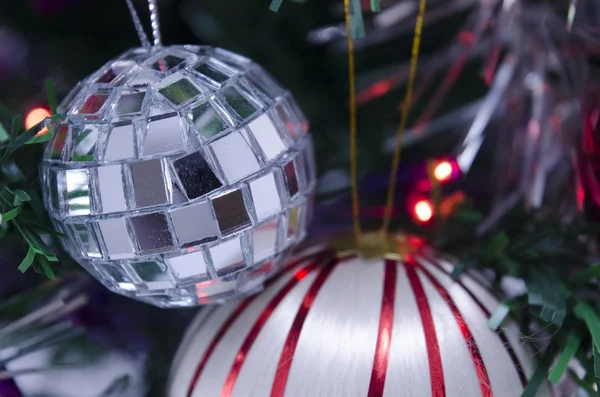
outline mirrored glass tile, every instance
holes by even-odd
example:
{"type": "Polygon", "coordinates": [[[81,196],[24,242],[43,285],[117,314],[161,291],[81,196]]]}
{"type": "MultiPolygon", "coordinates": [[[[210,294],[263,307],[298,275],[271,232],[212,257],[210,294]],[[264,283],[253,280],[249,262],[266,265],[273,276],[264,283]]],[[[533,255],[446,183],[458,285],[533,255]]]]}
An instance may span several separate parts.
{"type": "Polygon", "coordinates": [[[125,222],[125,218],[115,218],[111,219],[98,220],[98,224],[104,244],[107,250],[106,254],[109,259],[119,259],[130,258],[134,256],[134,251],[125,222]]]}
{"type": "Polygon", "coordinates": [[[153,213],[137,216],[131,218],[133,229],[137,239],[139,248],[143,254],[149,254],[153,253],[164,252],[174,248],[172,237],[166,217],[163,213],[153,213]]]}
{"type": "Polygon", "coordinates": [[[176,105],[179,105],[199,95],[200,91],[194,84],[190,82],[187,78],[182,77],[177,80],[167,85],[159,90],[160,93],[172,103],[176,105]]]}
{"type": "Polygon", "coordinates": [[[208,280],[203,282],[195,284],[195,288],[199,305],[200,304],[204,304],[214,302],[214,299],[223,296],[227,294],[232,294],[236,291],[237,283],[235,280],[230,281],[214,280],[208,280]]]}
{"type": "Polygon", "coordinates": [[[98,272],[106,277],[111,281],[116,284],[117,287],[126,291],[134,291],[137,289],[136,287],[128,275],[120,269],[120,267],[110,264],[95,264],[94,266],[98,272]]]}
{"type": "Polygon", "coordinates": [[[127,209],[126,198],[125,198],[123,178],[121,165],[109,165],[105,166],[97,167],[98,181],[98,187],[103,213],[108,213],[124,211],[127,209]]]}
{"type": "Polygon", "coordinates": [[[65,173],[67,201],[68,212],[70,216],[85,215],[90,215],[89,177],[87,170],[66,170],[65,173]]]}
{"type": "Polygon", "coordinates": [[[292,121],[294,121],[298,135],[300,135],[307,132],[309,128],[309,124],[306,117],[298,105],[293,99],[288,92],[285,98],[285,103],[289,113],[291,114],[292,121]]]}
{"type": "MultiPolygon", "coordinates": [[[[49,170],[48,177],[49,196],[48,200],[50,205],[51,212],[52,211],[60,212],[60,196],[59,191],[64,191],[65,188],[64,184],[59,181],[59,172],[53,170],[49,170]]],[[[64,179],[64,173],[60,173],[62,177],[60,179],[64,179]]]]}
{"type": "Polygon", "coordinates": [[[196,251],[191,253],[170,258],[166,260],[172,272],[177,279],[182,280],[192,278],[208,278],[207,269],[207,265],[202,251],[196,251]]]}
{"type": "Polygon", "coordinates": [[[104,156],[104,161],[113,161],[127,159],[135,157],[135,136],[134,125],[131,123],[127,123],[123,124],[118,124],[113,126],[109,134],[104,156]]]}
{"type": "Polygon", "coordinates": [[[97,92],[88,96],[83,103],[74,113],[77,114],[86,116],[86,119],[92,120],[94,119],[98,119],[103,108],[109,97],[109,92],[97,92]]]}
{"type": "Polygon", "coordinates": [[[292,140],[296,140],[300,136],[300,132],[297,124],[292,115],[288,109],[284,101],[282,101],[275,106],[275,111],[282,123],[288,135],[292,140]]]}
{"type": "Polygon", "coordinates": [[[261,67],[255,64],[253,64],[245,75],[245,78],[257,89],[262,92],[264,96],[270,99],[274,99],[279,97],[286,93],[284,89],[280,87],[273,77],[261,67]]]}
{"type": "Polygon", "coordinates": [[[245,96],[243,95],[238,87],[230,86],[222,90],[222,93],[228,105],[244,120],[250,117],[257,111],[258,107],[245,96]]]}
{"type": "Polygon", "coordinates": [[[78,129],[74,135],[73,149],[71,155],[71,161],[78,162],[90,162],[95,160],[96,156],[96,146],[100,138],[101,140],[101,134],[105,133],[103,128],[99,125],[93,124],[88,124],[78,129]]]}
{"type": "Polygon", "coordinates": [[[99,258],[102,256],[95,238],[93,230],[90,224],[74,224],[70,225],[74,234],[81,245],[82,250],[81,252],[84,257],[95,258],[99,258]]]}
{"type": "Polygon", "coordinates": [[[257,172],[260,168],[257,158],[250,146],[239,132],[234,132],[223,137],[212,143],[210,146],[215,157],[220,166],[227,181],[231,183],[239,180],[253,173],[257,172]]]}
{"type": "Polygon", "coordinates": [[[276,183],[276,178],[274,173],[269,173],[249,183],[251,193],[257,218],[259,222],[280,212],[282,208],[281,200],[276,183]]]}
{"type": "Polygon", "coordinates": [[[284,170],[286,185],[290,198],[294,197],[299,191],[298,177],[296,172],[296,168],[294,160],[291,160],[284,166],[284,170]]]}
{"type": "Polygon", "coordinates": [[[211,200],[220,230],[223,235],[226,235],[242,229],[251,225],[250,219],[244,203],[242,191],[238,189],[216,197],[211,200]]]}
{"type": "Polygon", "coordinates": [[[55,137],[51,142],[49,148],[48,154],[48,158],[52,160],[61,160],[63,157],[63,153],[68,146],[70,141],[69,126],[64,124],[55,129],[55,137]]]}
{"type": "Polygon", "coordinates": [[[265,157],[268,161],[272,160],[282,153],[286,148],[285,144],[278,132],[273,122],[270,118],[268,114],[263,114],[251,122],[249,125],[250,130],[264,153],[265,157]]]}
{"type": "Polygon", "coordinates": [[[178,70],[185,67],[185,59],[176,56],[170,55],[165,55],[167,56],[162,56],[152,61],[149,66],[153,69],[162,73],[165,73],[171,71],[178,70]]]}
{"type": "Polygon", "coordinates": [[[229,240],[224,241],[219,244],[214,246],[209,249],[213,265],[218,275],[222,275],[236,271],[244,267],[243,258],[243,253],[240,238],[234,238],[229,240]]]}
{"type": "Polygon", "coordinates": [[[167,275],[166,266],[163,264],[153,261],[146,261],[144,262],[134,262],[130,264],[131,267],[138,277],[145,283],[146,287],[150,290],[165,289],[173,287],[173,284],[167,275]]]}
{"type": "Polygon", "coordinates": [[[120,60],[114,62],[109,66],[96,78],[94,82],[100,84],[114,84],[118,82],[127,71],[133,67],[134,63],[130,61],[124,60],[120,60]]]}
{"type": "Polygon", "coordinates": [[[203,62],[194,67],[194,69],[197,73],[199,79],[211,86],[216,88],[220,87],[223,83],[227,81],[233,73],[226,66],[215,61],[211,61],[207,62],[203,62]]]}
{"type": "Polygon", "coordinates": [[[288,212],[287,233],[287,240],[293,240],[297,237],[300,226],[301,220],[301,215],[302,207],[298,206],[293,208],[288,212]]]}
{"type": "Polygon", "coordinates": [[[184,189],[189,199],[194,199],[205,195],[223,186],[215,175],[202,155],[199,151],[197,151],[179,159],[173,162],[173,166],[184,189]]]}
{"type": "Polygon", "coordinates": [[[215,108],[211,104],[208,100],[198,103],[191,106],[188,116],[195,130],[200,136],[208,139],[220,133],[228,128],[228,125],[215,108]]]}
{"type": "Polygon", "coordinates": [[[143,102],[146,95],[146,91],[139,91],[137,92],[124,92],[120,97],[117,103],[116,108],[116,114],[119,116],[128,116],[137,115],[141,114],[143,102]]]}
{"type": "Polygon", "coordinates": [[[148,123],[146,135],[142,145],[142,152],[144,156],[149,156],[159,154],[165,154],[183,151],[185,148],[185,131],[182,126],[178,113],[172,113],[167,115],[152,117],[148,123]]]}
{"type": "Polygon", "coordinates": [[[274,255],[277,251],[278,218],[275,219],[260,226],[252,230],[252,235],[254,262],[255,263],[274,255]]]}
{"type": "Polygon", "coordinates": [[[171,221],[180,246],[184,248],[213,241],[217,239],[219,234],[216,221],[210,207],[209,203],[206,201],[171,210],[170,215],[171,221]]]}
{"type": "Polygon", "coordinates": [[[170,203],[169,202],[169,192],[167,189],[167,180],[161,159],[154,159],[131,163],[131,171],[133,182],[133,187],[135,202],[138,208],[170,203]]]}

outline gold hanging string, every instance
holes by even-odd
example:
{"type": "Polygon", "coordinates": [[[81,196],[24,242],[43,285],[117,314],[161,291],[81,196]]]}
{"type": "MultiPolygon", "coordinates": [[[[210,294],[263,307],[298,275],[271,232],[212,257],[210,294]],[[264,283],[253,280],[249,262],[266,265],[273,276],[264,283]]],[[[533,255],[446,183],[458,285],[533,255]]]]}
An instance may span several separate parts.
{"type": "Polygon", "coordinates": [[[401,108],[401,113],[400,122],[396,136],[396,143],[390,177],[386,203],[382,225],[381,234],[385,235],[391,221],[392,210],[394,202],[397,179],[397,174],[399,165],[402,146],[403,136],[406,126],[411,103],[414,83],[416,75],[423,22],[426,4],[426,0],[420,0],[412,46],[409,74],[405,95],[401,108]]]}
{"type": "Polygon", "coordinates": [[[348,59],[349,87],[349,102],[350,124],[350,155],[351,177],[352,201],[353,229],[357,245],[362,235],[360,223],[360,212],[358,188],[358,183],[356,135],[356,116],[355,79],[354,60],[353,41],[351,37],[350,14],[350,7],[349,0],[344,0],[344,6],[347,35],[348,59]]]}

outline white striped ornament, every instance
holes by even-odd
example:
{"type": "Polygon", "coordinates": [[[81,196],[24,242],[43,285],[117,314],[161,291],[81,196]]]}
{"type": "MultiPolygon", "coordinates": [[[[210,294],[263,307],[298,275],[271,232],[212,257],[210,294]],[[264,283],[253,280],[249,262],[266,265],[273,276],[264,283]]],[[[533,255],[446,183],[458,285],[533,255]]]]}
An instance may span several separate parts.
{"type": "MultiPolygon", "coordinates": [[[[189,329],[174,360],[168,389],[169,397],[429,397],[519,397],[533,369],[532,354],[519,340],[518,328],[512,323],[496,333],[487,328],[487,319],[498,303],[485,287],[466,274],[456,283],[450,277],[451,263],[436,254],[419,254],[404,260],[392,257],[367,260],[357,257],[341,257],[322,251],[299,258],[262,293],[242,302],[203,309],[189,329]]],[[[538,396],[552,396],[551,389],[544,385],[538,396]]]]}

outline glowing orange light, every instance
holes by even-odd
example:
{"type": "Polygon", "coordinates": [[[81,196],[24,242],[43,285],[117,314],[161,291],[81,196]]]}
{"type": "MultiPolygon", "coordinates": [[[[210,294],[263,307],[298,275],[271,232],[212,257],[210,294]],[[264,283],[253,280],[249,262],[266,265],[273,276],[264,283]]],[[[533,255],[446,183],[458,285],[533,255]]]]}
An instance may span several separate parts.
{"type": "Polygon", "coordinates": [[[35,108],[30,111],[27,115],[25,119],[25,127],[27,130],[31,128],[42,121],[46,118],[51,116],[50,112],[46,108],[38,107],[40,108],[35,108]]]}
{"type": "Polygon", "coordinates": [[[447,181],[452,175],[453,168],[449,161],[443,161],[436,165],[436,166],[434,170],[434,176],[437,180],[441,182],[443,181],[447,181]]]}
{"type": "Polygon", "coordinates": [[[426,200],[421,200],[415,204],[414,212],[418,220],[422,222],[426,222],[430,220],[433,216],[433,208],[430,202],[426,200]]]}

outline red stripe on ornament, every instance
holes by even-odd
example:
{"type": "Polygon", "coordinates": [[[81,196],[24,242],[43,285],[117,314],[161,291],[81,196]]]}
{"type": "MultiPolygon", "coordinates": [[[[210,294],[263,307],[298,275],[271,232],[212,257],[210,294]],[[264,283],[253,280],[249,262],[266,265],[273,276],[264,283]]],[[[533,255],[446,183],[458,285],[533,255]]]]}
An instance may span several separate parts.
{"type": "Polygon", "coordinates": [[[394,319],[394,305],[396,292],[397,272],[397,268],[398,264],[396,260],[386,259],[385,264],[384,282],[378,336],[373,366],[368,393],[368,397],[379,397],[383,396],[392,339],[392,331],[394,319]]]}
{"type": "MultiPolygon", "coordinates": [[[[512,361],[522,385],[525,388],[527,381],[526,375],[522,365],[514,349],[505,334],[502,328],[498,328],[497,333],[511,360],[512,361]]],[[[458,283],[469,295],[474,300],[478,306],[485,314],[489,319],[491,313],[466,285],[464,285],[462,281],[453,279],[453,281],[458,283]]],[[[426,256],[430,263],[449,277],[452,275],[442,267],[442,266],[435,262],[435,259],[428,256],[426,256]]],[[[420,264],[419,265],[425,272],[429,273],[425,267],[420,264]]]]}
{"type": "Polygon", "coordinates": [[[333,258],[319,273],[306,293],[294,320],[285,342],[278,364],[271,391],[271,397],[283,397],[292,363],[295,352],[304,323],[317,295],[332,272],[339,262],[337,258],[333,258]]]}
{"type": "Polygon", "coordinates": [[[427,349],[428,360],[429,366],[432,397],[446,397],[444,375],[439,345],[431,311],[423,286],[416,272],[414,262],[406,262],[405,269],[414,294],[417,305],[420,313],[427,349]]]}
{"type": "Polygon", "coordinates": [[[478,379],[480,387],[482,393],[482,397],[493,397],[489,377],[479,350],[472,333],[458,308],[444,287],[423,267],[417,264],[423,273],[446,302],[450,308],[457,324],[459,327],[467,345],[478,379]]]}
{"type": "Polygon", "coordinates": [[[307,275],[316,269],[319,262],[314,262],[309,265],[296,271],[294,275],[271,300],[259,316],[239,349],[237,354],[231,367],[220,394],[220,397],[230,397],[233,390],[241,369],[250,350],[266,322],[280,303],[293,288],[307,275]]]}
{"type": "MultiPolygon", "coordinates": [[[[241,302],[233,312],[229,316],[217,332],[203,356],[195,372],[187,392],[187,397],[191,397],[202,373],[208,361],[221,340],[231,327],[240,314],[254,301],[255,295],[241,302]]],[[[303,261],[305,261],[310,258],[317,257],[311,264],[304,268],[299,270],[300,271],[316,264],[316,262],[325,252],[321,251],[304,258],[299,259],[288,264],[284,270],[286,272],[296,266],[303,261]]],[[[265,283],[265,287],[267,287],[279,278],[274,278],[265,283]]]]}

